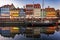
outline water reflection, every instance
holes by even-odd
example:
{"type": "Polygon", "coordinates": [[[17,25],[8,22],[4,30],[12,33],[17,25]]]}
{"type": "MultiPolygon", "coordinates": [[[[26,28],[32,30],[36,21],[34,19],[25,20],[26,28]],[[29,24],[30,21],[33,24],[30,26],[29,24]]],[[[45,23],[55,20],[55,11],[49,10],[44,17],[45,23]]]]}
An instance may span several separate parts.
{"type": "Polygon", "coordinates": [[[57,32],[56,29],[54,34],[52,34],[48,35],[43,33],[42,32],[40,38],[27,38],[23,36],[25,35],[20,35],[14,38],[14,40],[20,40],[18,39],[25,40],[60,40],[60,28],[58,28],[57,32]]]}
{"type": "MultiPolygon", "coordinates": [[[[54,34],[49,34],[49,35],[42,33],[41,34],[40,38],[28,38],[24,36],[24,33],[23,35],[21,34],[18,35],[17,33],[14,38],[8,37],[4,37],[0,35],[0,40],[60,40],[60,27],[56,32],[56,29],[54,34]]],[[[14,29],[15,29],[15,28],[14,27],[14,29]]],[[[23,27],[23,29],[24,29],[24,28],[23,27]]],[[[21,29],[21,31],[22,31],[22,30],[21,29]]]]}
{"type": "Polygon", "coordinates": [[[60,31],[57,32],[56,30],[55,33],[50,35],[43,34],[42,33],[40,38],[29,38],[23,37],[25,36],[20,34],[19,36],[17,33],[17,36],[16,34],[14,38],[10,38],[4,37],[0,35],[0,39],[3,40],[60,40],[60,31]]]}
{"type": "Polygon", "coordinates": [[[27,38],[22,35],[15,36],[14,40],[59,40],[60,38],[60,32],[55,31],[55,33],[51,35],[41,34],[41,37],[39,38],[27,38]]]}

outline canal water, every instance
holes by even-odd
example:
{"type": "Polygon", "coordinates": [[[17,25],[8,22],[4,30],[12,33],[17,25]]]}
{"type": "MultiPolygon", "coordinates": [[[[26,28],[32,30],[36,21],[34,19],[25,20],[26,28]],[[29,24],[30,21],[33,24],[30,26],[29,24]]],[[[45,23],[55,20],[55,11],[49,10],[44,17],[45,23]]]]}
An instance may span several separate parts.
{"type": "MultiPolygon", "coordinates": [[[[22,34],[19,34],[19,35],[17,33],[13,39],[12,37],[4,37],[0,35],[0,40],[60,40],[60,28],[57,31],[56,30],[54,34],[49,34],[49,35],[48,34],[41,33],[41,35],[40,38],[28,38],[24,36],[24,34],[23,35],[22,34]]],[[[59,26],[60,27],[60,26],[59,26]]]]}
{"type": "Polygon", "coordinates": [[[4,37],[0,35],[0,40],[60,40],[60,28],[57,32],[56,30],[54,34],[46,35],[48,34],[41,34],[40,38],[27,38],[23,35],[19,34],[19,35],[16,34],[14,38],[9,37],[11,38],[8,37],[4,37]]]}
{"type": "Polygon", "coordinates": [[[60,31],[57,32],[56,30],[55,33],[50,35],[45,34],[41,34],[40,38],[27,38],[22,35],[15,36],[14,40],[60,40],[60,31]]]}

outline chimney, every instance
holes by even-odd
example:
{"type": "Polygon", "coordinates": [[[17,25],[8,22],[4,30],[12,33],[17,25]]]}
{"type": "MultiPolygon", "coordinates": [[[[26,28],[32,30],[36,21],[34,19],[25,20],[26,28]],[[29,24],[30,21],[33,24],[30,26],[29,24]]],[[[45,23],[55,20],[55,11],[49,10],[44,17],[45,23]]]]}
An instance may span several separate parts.
{"type": "Polygon", "coordinates": [[[10,4],[13,5],[13,4],[14,3],[10,4]]]}
{"type": "Polygon", "coordinates": [[[50,6],[47,7],[50,8],[50,6]]]}
{"type": "Polygon", "coordinates": [[[25,6],[22,7],[25,9],[25,6]]]}

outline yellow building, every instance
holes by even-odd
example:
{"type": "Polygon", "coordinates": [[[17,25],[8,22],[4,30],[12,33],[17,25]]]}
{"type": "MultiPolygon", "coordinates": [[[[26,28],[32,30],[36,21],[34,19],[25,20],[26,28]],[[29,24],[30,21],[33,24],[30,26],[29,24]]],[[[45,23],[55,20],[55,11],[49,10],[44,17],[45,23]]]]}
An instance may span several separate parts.
{"type": "Polygon", "coordinates": [[[46,17],[56,17],[56,13],[54,12],[47,12],[46,17]]]}
{"type": "Polygon", "coordinates": [[[54,8],[53,8],[47,7],[49,8],[45,8],[46,13],[46,17],[54,18],[57,17],[56,14],[56,12],[54,8]]]}
{"type": "Polygon", "coordinates": [[[15,8],[13,9],[11,9],[10,12],[10,18],[15,18],[19,17],[20,9],[18,7],[17,9],[15,8]]]}

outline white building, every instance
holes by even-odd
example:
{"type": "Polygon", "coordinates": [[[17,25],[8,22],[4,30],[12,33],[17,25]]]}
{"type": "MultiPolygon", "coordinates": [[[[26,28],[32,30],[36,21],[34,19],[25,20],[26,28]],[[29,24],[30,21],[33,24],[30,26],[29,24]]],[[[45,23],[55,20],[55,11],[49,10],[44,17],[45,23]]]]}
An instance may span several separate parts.
{"type": "Polygon", "coordinates": [[[37,18],[41,17],[41,8],[40,4],[34,4],[34,17],[37,18]]]}

